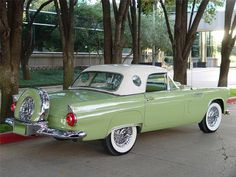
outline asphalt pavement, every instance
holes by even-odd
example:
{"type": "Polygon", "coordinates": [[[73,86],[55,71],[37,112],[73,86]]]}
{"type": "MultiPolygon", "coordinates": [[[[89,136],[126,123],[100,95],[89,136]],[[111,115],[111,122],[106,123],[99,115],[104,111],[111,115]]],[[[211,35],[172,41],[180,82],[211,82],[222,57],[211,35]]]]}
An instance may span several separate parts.
{"type": "Polygon", "coordinates": [[[103,149],[100,141],[83,142],[61,141],[54,140],[53,138],[43,138],[10,144],[0,145],[0,176],[3,177],[92,177],[236,177],[236,104],[232,104],[229,108],[231,111],[231,116],[224,116],[221,126],[217,132],[212,134],[205,134],[201,132],[196,124],[152,132],[140,134],[132,151],[126,155],[116,157],[108,155],[103,149]]]}

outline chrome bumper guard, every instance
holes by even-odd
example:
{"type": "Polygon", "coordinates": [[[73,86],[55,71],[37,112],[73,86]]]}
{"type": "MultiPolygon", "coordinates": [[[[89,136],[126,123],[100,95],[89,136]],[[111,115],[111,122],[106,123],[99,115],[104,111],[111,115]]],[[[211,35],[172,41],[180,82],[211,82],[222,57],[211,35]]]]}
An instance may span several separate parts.
{"type": "Polygon", "coordinates": [[[6,123],[13,127],[16,125],[14,124],[26,126],[25,127],[25,136],[38,135],[50,136],[61,139],[67,139],[72,140],[81,139],[85,137],[86,135],[86,133],[82,131],[65,131],[49,128],[46,121],[33,123],[22,122],[14,119],[15,118],[8,118],[5,120],[5,124],[6,123]]]}

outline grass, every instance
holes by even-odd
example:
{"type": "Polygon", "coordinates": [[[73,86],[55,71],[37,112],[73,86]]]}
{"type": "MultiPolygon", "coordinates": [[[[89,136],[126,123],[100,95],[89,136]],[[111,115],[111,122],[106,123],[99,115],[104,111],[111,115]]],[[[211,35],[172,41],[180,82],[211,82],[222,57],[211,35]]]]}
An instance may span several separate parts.
{"type": "MultiPolygon", "coordinates": [[[[20,87],[32,87],[43,86],[58,85],[62,85],[63,83],[63,69],[35,69],[30,71],[31,79],[32,80],[23,80],[23,76],[21,71],[20,73],[19,84],[20,87]]],[[[76,67],[74,74],[75,72],[75,78],[81,71],[81,69],[77,68],[76,67]]]]}
{"type": "Polygon", "coordinates": [[[230,89],[230,96],[232,97],[236,97],[236,89],[230,89]]]}
{"type": "Polygon", "coordinates": [[[12,127],[6,124],[0,124],[0,133],[2,133],[12,131],[12,127]]]}

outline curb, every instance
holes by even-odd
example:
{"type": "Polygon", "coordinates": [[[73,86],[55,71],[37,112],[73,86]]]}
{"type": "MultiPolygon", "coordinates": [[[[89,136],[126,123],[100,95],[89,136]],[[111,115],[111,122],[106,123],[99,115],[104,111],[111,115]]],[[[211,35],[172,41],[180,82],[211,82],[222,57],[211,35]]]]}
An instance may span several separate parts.
{"type": "Polygon", "coordinates": [[[8,133],[1,133],[0,136],[0,145],[3,144],[7,144],[16,142],[28,140],[40,138],[35,136],[28,137],[19,135],[11,132],[6,132],[8,133]]]}
{"type": "Polygon", "coordinates": [[[228,104],[235,104],[236,102],[236,97],[230,97],[227,101],[228,104]]]}

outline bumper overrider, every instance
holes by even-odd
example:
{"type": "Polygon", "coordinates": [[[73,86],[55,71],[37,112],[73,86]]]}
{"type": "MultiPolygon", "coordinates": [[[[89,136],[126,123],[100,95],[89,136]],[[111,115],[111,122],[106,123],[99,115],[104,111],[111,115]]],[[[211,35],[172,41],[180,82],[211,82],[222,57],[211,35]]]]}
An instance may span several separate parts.
{"type": "Polygon", "coordinates": [[[81,139],[85,137],[86,135],[86,133],[82,131],[65,131],[49,128],[46,121],[38,122],[31,123],[25,122],[20,121],[13,118],[8,118],[5,120],[5,124],[6,123],[13,127],[13,132],[16,133],[27,136],[35,135],[39,135],[50,136],[60,139],[68,139],[72,140],[81,139]]]}

